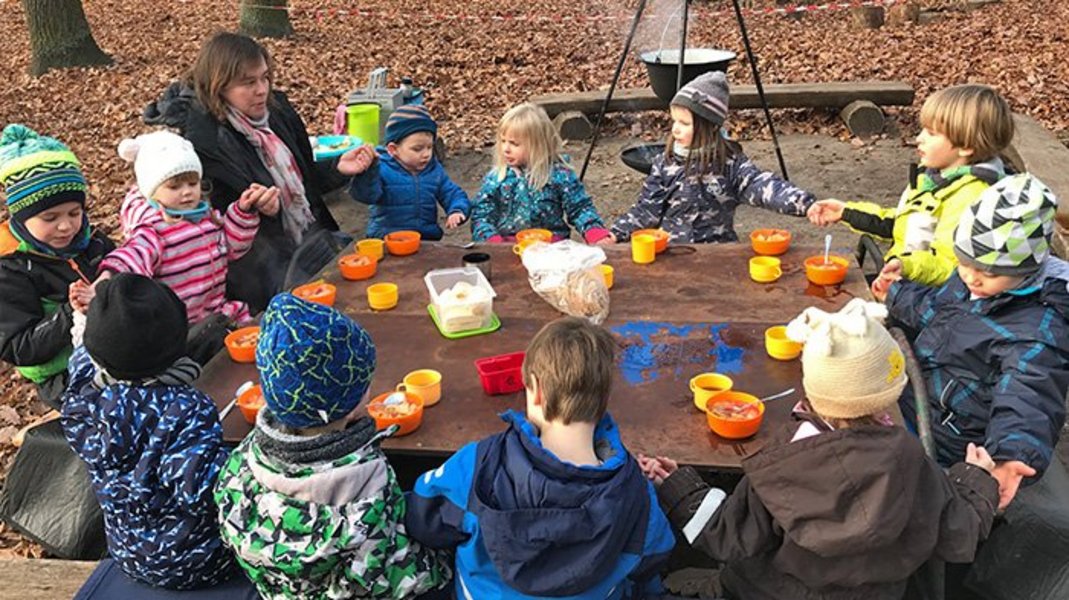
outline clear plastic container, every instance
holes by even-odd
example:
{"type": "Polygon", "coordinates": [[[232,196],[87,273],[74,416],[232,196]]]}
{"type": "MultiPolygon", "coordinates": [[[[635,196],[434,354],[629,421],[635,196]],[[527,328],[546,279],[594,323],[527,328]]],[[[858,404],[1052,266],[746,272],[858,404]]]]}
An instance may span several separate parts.
{"type": "Polygon", "coordinates": [[[491,323],[493,312],[493,298],[497,295],[481,271],[474,267],[456,268],[440,269],[429,271],[424,279],[441,328],[446,333],[454,333],[488,327],[491,323]]]}

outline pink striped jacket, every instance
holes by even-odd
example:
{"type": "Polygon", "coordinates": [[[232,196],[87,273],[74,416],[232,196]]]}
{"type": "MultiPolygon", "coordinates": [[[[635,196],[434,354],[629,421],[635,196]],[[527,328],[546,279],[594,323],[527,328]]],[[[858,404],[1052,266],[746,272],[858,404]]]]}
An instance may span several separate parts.
{"type": "Polygon", "coordinates": [[[241,258],[249,249],[258,230],[260,218],[258,212],[246,213],[240,209],[237,202],[233,202],[223,217],[213,209],[211,215],[195,223],[184,219],[173,223],[166,222],[160,210],[152,207],[135,184],[124,198],[120,213],[125,242],[105,258],[99,269],[103,271],[135,273],[152,278],[169,286],[186,305],[189,323],[194,324],[219,311],[240,324],[252,320],[247,305],[243,302],[226,300],[225,293],[228,262],[241,258]]]}

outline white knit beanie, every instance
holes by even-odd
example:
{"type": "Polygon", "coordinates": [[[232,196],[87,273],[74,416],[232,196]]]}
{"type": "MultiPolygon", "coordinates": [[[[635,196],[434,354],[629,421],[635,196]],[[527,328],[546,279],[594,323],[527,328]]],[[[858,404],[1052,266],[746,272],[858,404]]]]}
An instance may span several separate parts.
{"type": "Polygon", "coordinates": [[[138,187],[142,194],[147,198],[152,199],[157,188],[168,179],[184,173],[195,172],[198,176],[202,176],[202,166],[191,142],[176,134],[166,131],[157,131],[129,139],[125,139],[118,145],[118,153],[125,161],[134,163],[134,169],[138,187]]]}
{"type": "Polygon", "coordinates": [[[802,357],[803,385],[812,408],[823,417],[849,419],[876,414],[892,406],[898,399],[907,381],[904,357],[896,342],[881,323],[888,313],[884,305],[855,298],[837,313],[828,313],[816,308],[808,308],[788,325],[787,336],[805,344],[802,357]]]}

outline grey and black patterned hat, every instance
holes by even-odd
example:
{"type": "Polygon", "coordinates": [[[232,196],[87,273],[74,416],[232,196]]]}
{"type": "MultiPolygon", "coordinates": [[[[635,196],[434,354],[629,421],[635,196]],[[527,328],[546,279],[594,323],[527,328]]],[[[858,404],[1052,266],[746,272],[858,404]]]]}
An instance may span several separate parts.
{"type": "Polygon", "coordinates": [[[671,104],[687,108],[697,115],[717,125],[722,125],[726,118],[729,106],[729,88],[725,73],[718,71],[702,74],[681,88],[674,97],[671,104]]]}
{"type": "Polygon", "coordinates": [[[1057,201],[1051,190],[1040,179],[1028,174],[1022,174],[1003,178],[982,193],[979,199],[962,214],[955,235],[955,252],[960,261],[996,275],[1025,275],[1037,271],[1049,254],[1057,201]]]}

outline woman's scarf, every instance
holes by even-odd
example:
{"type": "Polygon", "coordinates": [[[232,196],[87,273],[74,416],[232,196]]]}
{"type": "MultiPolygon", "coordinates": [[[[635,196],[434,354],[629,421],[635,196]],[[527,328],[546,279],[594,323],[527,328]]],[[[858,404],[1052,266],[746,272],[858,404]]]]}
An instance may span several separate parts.
{"type": "Polygon", "coordinates": [[[261,119],[254,121],[228,104],[227,115],[228,122],[251,143],[273,179],[274,184],[281,192],[281,213],[283,228],[289,238],[296,244],[300,243],[304,233],[315,220],[311,212],[305,193],[305,189],[299,168],[291,151],[279,137],[269,127],[269,114],[265,114],[261,119]]]}

